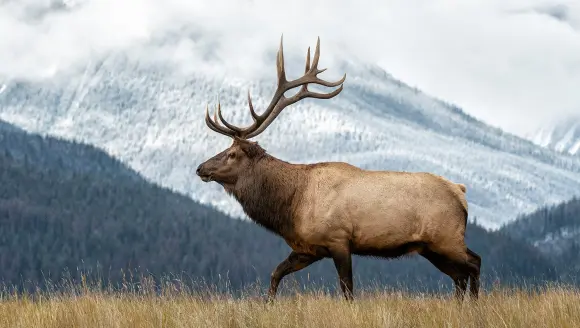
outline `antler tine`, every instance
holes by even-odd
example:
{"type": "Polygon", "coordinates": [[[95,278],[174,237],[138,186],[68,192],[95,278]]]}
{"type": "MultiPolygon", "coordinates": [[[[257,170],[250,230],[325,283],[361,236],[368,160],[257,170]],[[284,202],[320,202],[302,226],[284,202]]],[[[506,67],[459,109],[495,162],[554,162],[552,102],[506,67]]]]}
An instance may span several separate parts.
{"type": "Polygon", "coordinates": [[[256,122],[259,117],[255,111],[254,110],[254,109],[251,98],[250,92],[248,89],[247,99],[248,97],[248,103],[251,115],[254,122],[256,122]]]}
{"type": "Polygon", "coordinates": [[[256,129],[267,117],[285,91],[284,87],[287,83],[284,64],[283,43],[283,36],[282,34],[279,49],[277,55],[277,64],[278,88],[267,110],[261,115],[259,115],[255,112],[249,91],[248,92],[248,103],[253,121],[254,121],[252,125],[244,129],[235,126],[227,122],[224,118],[221,112],[221,107],[219,101],[217,107],[217,118],[214,112],[214,118],[213,122],[207,113],[206,118],[206,123],[212,130],[232,137],[235,136],[242,138],[256,129]],[[225,126],[225,128],[219,124],[218,117],[225,126]]]}
{"type": "MultiPolygon", "coordinates": [[[[318,65],[320,54],[320,39],[321,38],[317,37],[317,42],[314,56],[311,69],[314,71],[317,71],[318,69],[318,65]]],[[[317,73],[319,73],[318,71],[317,73]]]]}
{"type": "Polygon", "coordinates": [[[214,118],[213,122],[209,114],[209,104],[207,104],[206,107],[206,111],[205,120],[206,124],[211,130],[229,137],[233,137],[234,133],[234,132],[223,127],[219,125],[220,124],[215,122],[218,122],[214,111],[214,118]]]}
{"type": "Polygon", "coordinates": [[[218,102],[217,109],[217,113],[219,118],[224,125],[228,128],[233,131],[238,135],[242,132],[242,129],[239,128],[227,122],[223,117],[221,111],[221,105],[219,101],[218,102]]]}
{"type": "MultiPolygon", "coordinates": [[[[346,78],[346,74],[339,80],[335,82],[331,82],[323,80],[317,77],[317,75],[327,70],[326,68],[322,69],[318,69],[318,65],[320,56],[320,39],[318,36],[314,55],[313,58],[312,63],[309,68],[305,72],[304,76],[295,80],[288,82],[288,89],[290,89],[300,85],[305,85],[311,83],[322,85],[328,87],[335,87],[340,85],[344,82],[346,78]]],[[[307,57],[307,65],[309,65],[310,57],[310,48],[308,48],[307,57]]]]}
{"type": "Polygon", "coordinates": [[[284,61],[283,46],[283,35],[282,35],[280,40],[280,44],[279,49],[277,53],[277,68],[278,82],[278,86],[280,86],[287,82],[286,78],[284,61]]]}
{"type": "Polygon", "coordinates": [[[305,98],[329,99],[334,97],[340,93],[343,89],[343,84],[346,78],[346,72],[340,80],[333,82],[323,80],[316,76],[327,69],[318,69],[318,65],[320,56],[320,39],[318,36],[312,63],[310,63],[310,48],[308,48],[304,76],[292,81],[286,81],[284,86],[279,85],[274,98],[266,110],[261,116],[257,128],[247,134],[246,138],[254,137],[264,131],[273,121],[285,107],[305,98]],[[339,86],[339,88],[328,93],[318,93],[309,91],[307,87],[309,83],[317,84],[328,87],[335,87],[339,86]],[[299,92],[290,98],[283,96],[284,92],[302,85],[299,92]]]}
{"type": "MultiPolygon", "coordinates": [[[[284,75],[279,75],[279,80],[278,87],[273,98],[267,108],[262,115],[258,115],[257,120],[260,124],[262,122],[270,116],[280,100],[284,98],[284,92],[299,86],[305,85],[311,83],[317,84],[328,87],[336,87],[342,85],[346,78],[346,74],[339,80],[335,82],[331,82],[323,80],[317,77],[317,75],[325,70],[319,70],[317,67],[320,55],[320,38],[318,37],[314,56],[311,66],[310,63],[310,48],[308,48],[306,65],[309,67],[305,72],[304,76],[295,80],[287,81],[285,75],[283,59],[284,58],[283,54],[282,37],[277,59],[278,73],[284,75]]],[[[302,88],[303,91],[306,88],[302,88]]]]}
{"type": "MultiPolygon", "coordinates": [[[[343,89],[343,85],[340,85],[340,87],[333,91],[328,93],[320,93],[314,92],[307,90],[306,86],[303,86],[299,92],[293,96],[288,98],[284,97],[280,101],[276,106],[276,108],[257,128],[257,129],[251,132],[244,137],[251,138],[256,136],[265,130],[275,119],[281,112],[284,108],[301,100],[305,98],[328,99],[332,98],[340,94],[343,89]]],[[[344,77],[346,79],[346,73],[344,77]]]]}
{"type": "MultiPolygon", "coordinates": [[[[307,52],[305,68],[305,74],[307,74],[309,72],[310,68],[310,47],[308,47],[307,52]]],[[[301,89],[304,91],[307,91],[307,84],[304,84],[301,89]]]]}
{"type": "Polygon", "coordinates": [[[288,81],[285,74],[283,47],[283,36],[282,34],[276,60],[278,83],[276,90],[272,99],[263,114],[259,115],[255,112],[249,91],[248,92],[248,104],[253,121],[251,125],[245,128],[239,128],[227,122],[223,117],[219,101],[217,108],[217,115],[225,127],[221,126],[215,114],[213,122],[209,117],[208,111],[206,109],[206,122],[211,129],[215,131],[229,136],[247,139],[256,136],[265,130],[280,113],[284,108],[302,99],[306,98],[329,99],[339,94],[343,89],[343,84],[346,78],[346,73],[340,80],[333,82],[327,81],[320,79],[317,75],[327,69],[318,69],[320,53],[320,38],[318,37],[312,64],[310,60],[310,47],[308,48],[304,75],[297,79],[288,81]],[[339,88],[329,93],[318,93],[309,91],[306,86],[311,83],[329,87],[335,87],[339,86],[339,88]],[[288,98],[284,96],[285,91],[301,86],[300,91],[292,97],[288,98]]]}

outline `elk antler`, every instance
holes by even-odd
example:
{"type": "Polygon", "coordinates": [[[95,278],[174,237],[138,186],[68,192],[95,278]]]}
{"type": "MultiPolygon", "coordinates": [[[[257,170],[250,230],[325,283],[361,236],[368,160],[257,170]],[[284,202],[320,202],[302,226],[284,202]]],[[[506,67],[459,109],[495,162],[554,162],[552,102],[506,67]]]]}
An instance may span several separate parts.
{"type": "Polygon", "coordinates": [[[339,81],[333,82],[324,81],[316,76],[327,69],[317,69],[320,53],[320,39],[318,37],[312,65],[310,65],[310,47],[308,48],[305,69],[305,74],[299,78],[291,81],[287,81],[284,66],[283,43],[283,37],[281,37],[280,46],[277,55],[277,73],[278,79],[277,88],[270,103],[262,115],[258,115],[254,110],[249,91],[248,92],[248,102],[250,111],[253,121],[251,125],[245,128],[239,128],[229,123],[223,118],[219,101],[217,107],[213,120],[209,116],[209,104],[206,109],[205,121],[209,128],[216,132],[223,134],[230,137],[236,137],[242,139],[248,139],[256,136],[265,130],[281,112],[284,108],[305,98],[329,99],[334,97],[342,91],[344,82],[346,78],[346,73],[339,81]],[[309,91],[307,87],[309,83],[312,83],[328,87],[341,86],[330,93],[318,93],[309,91]],[[299,86],[302,86],[299,92],[290,97],[285,97],[283,93],[299,86]],[[218,121],[218,116],[223,126],[218,121]]]}

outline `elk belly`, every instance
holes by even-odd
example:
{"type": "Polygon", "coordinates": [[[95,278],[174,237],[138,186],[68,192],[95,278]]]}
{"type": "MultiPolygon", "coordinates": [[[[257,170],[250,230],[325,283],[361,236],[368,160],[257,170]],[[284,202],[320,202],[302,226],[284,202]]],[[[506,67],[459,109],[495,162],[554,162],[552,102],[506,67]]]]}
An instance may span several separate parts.
{"type": "Polygon", "coordinates": [[[371,213],[357,220],[353,220],[352,251],[357,254],[390,257],[396,257],[411,252],[420,251],[423,246],[421,235],[421,227],[420,220],[413,214],[395,208],[384,211],[381,216],[377,216],[371,213]]]}

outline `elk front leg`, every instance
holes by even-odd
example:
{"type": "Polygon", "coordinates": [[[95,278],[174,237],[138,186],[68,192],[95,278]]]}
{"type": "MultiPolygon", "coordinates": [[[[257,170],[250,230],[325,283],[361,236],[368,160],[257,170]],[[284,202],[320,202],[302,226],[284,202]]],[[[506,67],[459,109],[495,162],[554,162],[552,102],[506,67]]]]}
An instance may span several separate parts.
{"type": "Polygon", "coordinates": [[[352,263],[352,259],[351,255],[349,251],[334,251],[331,255],[333,259],[336,269],[338,273],[340,284],[344,297],[349,301],[353,301],[353,286],[352,263]]]}
{"type": "Polygon", "coordinates": [[[268,295],[268,301],[271,302],[275,298],[280,281],[287,275],[300,270],[321,259],[322,258],[313,255],[307,254],[297,253],[293,251],[287,258],[287,259],[280,263],[272,273],[270,287],[268,295]]]}

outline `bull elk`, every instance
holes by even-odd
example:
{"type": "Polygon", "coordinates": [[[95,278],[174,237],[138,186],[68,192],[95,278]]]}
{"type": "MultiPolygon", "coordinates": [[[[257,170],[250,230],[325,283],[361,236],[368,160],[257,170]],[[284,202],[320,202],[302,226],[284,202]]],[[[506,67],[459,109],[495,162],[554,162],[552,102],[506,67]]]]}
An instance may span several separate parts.
{"type": "Polygon", "coordinates": [[[464,240],[468,211],[464,185],[455,183],[434,174],[390,171],[369,171],[341,162],[327,162],[311,164],[292,164],[271,156],[257,143],[248,140],[264,131],[286,107],[305,98],[331,99],[342,91],[346,74],[337,82],[324,81],[317,76],[326,69],[318,69],[320,42],[319,37],[311,64],[308,47],[304,76],[294,80],[286,80],[282,40],[277,55],[277,88],[271,101],[262,115],[256,114],[248,91],[248,104],[253,123],[244,129],[231,124],[223,118],[219,101],[212,119],[206,106],[205,121],[209,129],[234,139],[231,146],[200,165],[195,173],[205,182],[215,181],[239,202],[251,220],[283,238],[292,250],[288,257],[275,268],[271,275],[268,299],[274,300],[280,282],[284,277],[324,258],[332,258],[337,271],[342,292],[347,300],[353,300],[352,254],[392,258],[413,253],[419,253],[454,281],[456,298],[463,299],[469,280],[470,294],[476,299],[478,295],[481,258],[467,247],[464,240]],[[338,88],[329,93],[318,93],[308,90],[308,83],[338,88]],[[287,98],[283,93],[298,87],[300,91],[287,98]]]}

